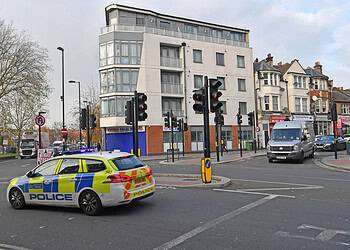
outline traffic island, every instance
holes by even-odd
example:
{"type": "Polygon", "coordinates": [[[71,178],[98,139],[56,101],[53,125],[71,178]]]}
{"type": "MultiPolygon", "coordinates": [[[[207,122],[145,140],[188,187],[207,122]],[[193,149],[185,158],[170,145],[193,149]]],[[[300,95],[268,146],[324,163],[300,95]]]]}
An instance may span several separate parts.
{"type": "Polygon", "coordinates": [[[183,188],[222,188],[227,186],[230,185],[231,181],[230,179],[225,177],[219,176],[212,176],[212,182],[207,184],[203,183],[201,179],[201,176],[196,174],[177,174],[155,173],[154,176],[156,180],[157,187],[183,188]]]}
{"type": "Polygon", "coordinates": [[[321,158],[320,162],[327,167],[334,170],[346,172],[350,172],[350,156],[348,155],[338,155],[338,159],[334,159],[334,156],[330,156],[321,158]]]}

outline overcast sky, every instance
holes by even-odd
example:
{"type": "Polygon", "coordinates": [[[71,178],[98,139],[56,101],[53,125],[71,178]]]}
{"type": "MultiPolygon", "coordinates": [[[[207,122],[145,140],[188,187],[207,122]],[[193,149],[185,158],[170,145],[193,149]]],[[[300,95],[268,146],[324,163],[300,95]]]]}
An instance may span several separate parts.
{"type": "MultiPolygon", "coordinates": [[[[262,59],[269,53],[273,54],[275,62],[281,61],[288,62],[297,57],[304,67],[313,66],[315,61],[319,60],[323,66],[324,73],[330,76],[334,81],[336,86],[344,86],[350,89],[350,82],[347,77],[350,73],[350,1],[342,0],[319,0],[315,1],[287,0],[244,0],[240,1],[228,0],[191,0],[147,0],[121,0],[117,1],[105,0],[0,0],[0,18],[13,25],[19,30],[24,30],[43,47],[48,48],[52,70],[49,75],[50,84],[53,89],[48,106],[50,110],[48,120],[51,125],[55,121],[61,121],[61,76],[60,55],[57,46],[62,46],[65,50],[65,59],[66,81],[72,79],[82,82],[82,88],[89,83],[98,86],[98,42],[99,28],[105,25],[104,7],[111,3],[117,3],[149,9],[168,14],[175,15],[243,28],[250,29],[250,45],[253,49],[254,57],[262,59]]],[[[70,110],[73,105],[77,105],[78,90],[76,86],[66,85],[66,110],[70,110]]]]}

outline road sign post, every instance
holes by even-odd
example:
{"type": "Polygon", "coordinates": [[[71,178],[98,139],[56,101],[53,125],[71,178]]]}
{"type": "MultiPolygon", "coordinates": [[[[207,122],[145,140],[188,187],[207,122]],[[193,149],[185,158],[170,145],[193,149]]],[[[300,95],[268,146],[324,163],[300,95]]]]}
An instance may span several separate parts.
{"type": "Polygon", "coordinates": [[[43,116],[39,113],[40,114],[35,117],[35,122],[38,127],[39,133],[39,149],[41,149],[41,144],[42,146],[41,139],[41,128],[45,123],[45,117],[43,116]]]}

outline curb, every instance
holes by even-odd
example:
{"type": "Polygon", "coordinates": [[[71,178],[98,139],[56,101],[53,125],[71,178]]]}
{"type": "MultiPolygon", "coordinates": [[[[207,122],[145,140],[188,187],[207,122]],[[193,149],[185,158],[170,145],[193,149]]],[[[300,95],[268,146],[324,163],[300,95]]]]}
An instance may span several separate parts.
{"type": "Polygon", "coordinates": [[[6,157],[2,157],[0,158],[0,162],[3,161],[11,159],[15,159],[18,157],[16,156],[8,156],[6,157]]]}
{"type": "MultiPolygon", "coordinates": [[[[228,160],[216,162],[217,161],[211,161],[212,165],[223,164],[227,163],[234,162],[246,159],[254,158],[256,157],[265,156],[266,154],[267,153],[260,154],[258,153],[250,156],[239,158],[228,160]]],[[[159,162],[159,164],[168,165],[175,165],[180,162],[183,161],[187,161],[185,160],[181,160],[173,162],[168,162],[165,160],[163,160],[159,162]]],[[[196,159],[194,158],[189,158],[192,159],[196,159]]]]}
{"type": "Polygon", "coordinates": [[[348,168],[346,168],[338,166],[324,162],[323,159],[320,159],[319,162],[324,165],[330,168],[330,169],[337,170],[344,172],[350,172],[350,169],[348,168]]]}
{"type": "MultiPolygon", "coordinates": [[[[231,179],[225,177],[219,176],[212,176],[212,179],[218,181],[218,183],[201,184],[187,185],[166,184],[157,184],[158,187],[167,187],[186,188],[206,188],[210,189],[215,188],[222,188],[226,187],[231,184],[231,179]]],[[[189,178],[196,178],[200,179],[201,177],[200,175],[196,174],[182,174],[158,173],[154,173],[154,177],[170,177],[189,178]]]]}

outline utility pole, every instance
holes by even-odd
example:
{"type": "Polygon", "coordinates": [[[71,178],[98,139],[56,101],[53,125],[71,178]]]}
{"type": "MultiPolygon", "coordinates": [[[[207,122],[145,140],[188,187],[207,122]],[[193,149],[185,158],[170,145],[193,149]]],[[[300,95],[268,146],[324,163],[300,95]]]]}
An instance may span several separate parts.
{"type": "Polygon", "coordinates": [[[209,106],[208,95],[209,97],[208,88],[208,76],[205,76],[204,79],[204,94],[203,111],[204,131],[204,157],[206,158],[210,158],[210,139],[209,120],[209,106]]]}
{"type": "Polygon", "coordinates": [[[87,147],[89,148],[91,144],[90,143],[90,106],[88,103],[86,108],[87,112],[86,110],[87,114],[86,121],[87,139],[87,147]]]}
{"type": "Polygon", "coordinates": [[[338,158],[337,149],[337,118],[338,120],[337,113],[336,104],[333,99],[332,101],[331,112],[331,119],[333,123],[333,130],[334,140],[333,144],[334,148],[334,156],[336,160],[338,158]]]}
{"type": "MultiPolygon", "coordinates": [[[[62,105],[62,129],[65,129],[65,101],[64,84],[65,80],[64,79],[64,49],[61,47],[57,47],[58,50],[61,51],[61,62],[62,70],[61,68],[62,78],[62,93],[61,97],[62,105]]],[[[63,137],[63,151],[65,151],[66,147],[66,138],[63,137]]]]}
{"type": "Polygon", "coordinates": [[[171,129],[171,148],[172,158],[172,162],[174,162],[174,119],[175,121],[172,109],[170,112],[171,121],[170,125],[171,129]]]}
{"type": "Polygon", "coordinates": [[[184,120],[185,119],[181,118],[181,125],[180,127],[182,135],[182,142],[183,149],[182,151],[184,157],[185,155],[185,145],[184,141],[185,143],[184,132],[184,120]]]}

